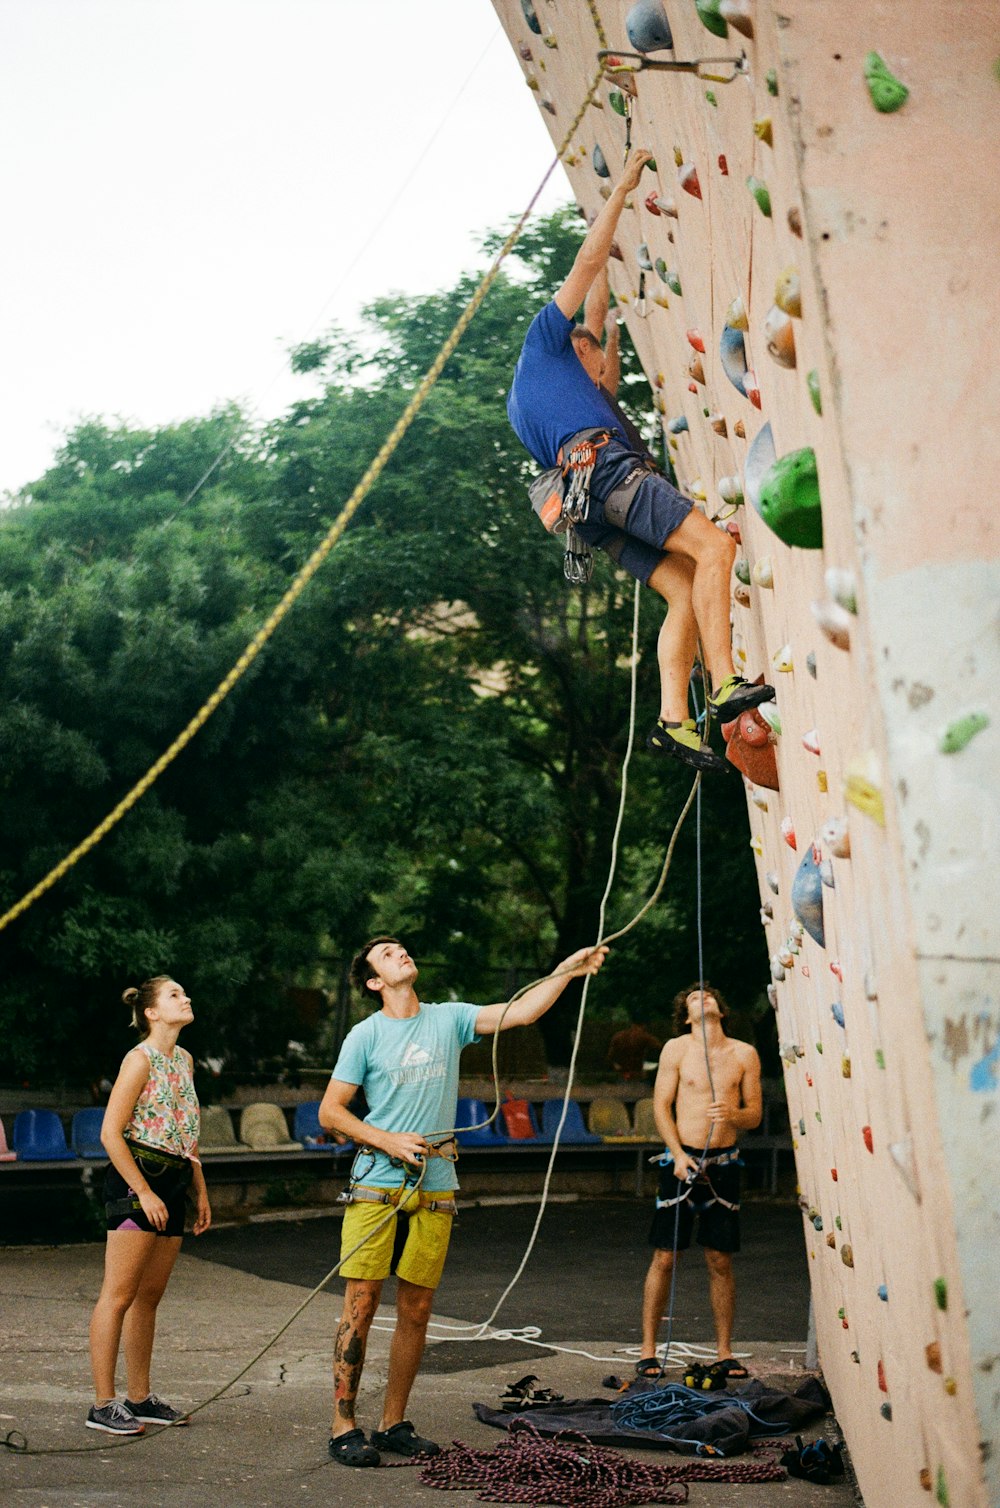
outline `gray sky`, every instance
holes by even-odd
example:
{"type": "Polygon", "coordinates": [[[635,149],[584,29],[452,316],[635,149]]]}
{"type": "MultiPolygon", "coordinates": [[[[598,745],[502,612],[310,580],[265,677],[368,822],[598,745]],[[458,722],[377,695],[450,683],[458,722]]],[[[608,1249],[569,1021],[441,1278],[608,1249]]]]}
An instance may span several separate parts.
{"type": "MultiPolygon", "coordinates": [[[[527,203],[553,156],[550,139],[488,0],[0,0],[0,167],[5,229],[0,248],[0,490],[16,488],[45,470],[63,430],[84,414],[155,424],[190,417],[232,398],[271,416],[306,388],[284,372],[286,346],[316,334],[334,320],[349,325],[361,304],[387,290],[423,291],[443,287],[473,261],[478,233],[507,220],[527,203]]],[[[566,178],[558,168],[539,206],[543,211],[570,197],[566,178]]]]}

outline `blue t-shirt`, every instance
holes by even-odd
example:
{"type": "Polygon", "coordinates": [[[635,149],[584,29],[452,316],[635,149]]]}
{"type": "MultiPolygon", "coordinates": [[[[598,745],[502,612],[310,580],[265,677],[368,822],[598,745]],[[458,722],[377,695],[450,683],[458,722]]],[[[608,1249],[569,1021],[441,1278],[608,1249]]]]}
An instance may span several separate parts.
{"type": "MultiPolygon", "coordinates": [[[[390,1132],[413,1132],[427,1137],[455,1126],[461,1049],[478,1039],[474,1024],[482,1007],[468,1003],[450,1002],[421,1005],[416,1015],[402,1019],[390,1018],[381,1009],[353,1028],[345,1039],[332,1075],[335,1081],[362,1086],[369,1106],[366,1122],[390,1132]]],[[[404,1169],[393,1165],[388,1155],[373,1149],[374,1163],[369,1167],[366,1157],[359,1166],[360,1183],[392,1189],[403,1182],[404,1169]]],[[[431,1157],[421,1187],[429,1191],[451,1190],[458,1186],[454,1163],[446,1158],[431,1157]]]]}
{"type": "Polygon", "coordinates": [[[625,439],[612,409],[584,369],[572,346],[571,335],[574,325],[552,301],[537,314],[527,332],[507,401],[507,415],[517,436],[538,464],[545,468],[556,466],[559,448],[573,435],[588,428],[607,428],[625,439]]]}

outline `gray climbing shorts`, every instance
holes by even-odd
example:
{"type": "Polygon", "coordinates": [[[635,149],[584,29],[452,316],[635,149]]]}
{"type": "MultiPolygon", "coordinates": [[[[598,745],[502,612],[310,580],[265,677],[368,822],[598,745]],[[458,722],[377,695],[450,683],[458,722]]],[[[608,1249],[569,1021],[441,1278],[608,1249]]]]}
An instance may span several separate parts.
{"type": "Polygon", "coordinates": [[[647,470],[638,455],[613,438],[599,456],[590,484],[590,508],[587,521],[576,526],[577,533],[593,548],[600,548],[642,584],[647,584],[650,576],[669,551],[665,546],[670,536],[689,514],[693,505],[665,477],[647,470]]]}

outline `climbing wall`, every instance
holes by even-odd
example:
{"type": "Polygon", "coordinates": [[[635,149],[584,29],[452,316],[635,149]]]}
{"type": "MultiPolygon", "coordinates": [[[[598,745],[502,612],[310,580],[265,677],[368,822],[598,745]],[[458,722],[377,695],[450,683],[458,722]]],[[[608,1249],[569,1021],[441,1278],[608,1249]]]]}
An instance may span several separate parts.
{"type": "Polygon", "coordinates": [[[656,156],[621,220],[610,281],[655,392],[681,487],[740,542],[733,584],[734,644],[739,664],[776,685],[776,701],[731,730],[731,756],[747,777],[749,840],[756,859],[796,1154],[821,1363],[869,1508],[904,1508],[932,1501],[955,1508],[987,1508],[1000,1502],[1000,1312],[994,1254],[1000,1247],[1000,1011],[990,862],[1000,849],[995,789],[997,546],[994,449],[1000,396],[994,352],[998,317],[1000,91],[994,5],[786,0],[640,0],[494,0],[554,142],[561,143],[607,46],[656,60],[740,59],[697,72],[629,71],[606,75],[571,141],[565,163],[580,208],[591,217],[620,171],[627,132],[656,156]]]}

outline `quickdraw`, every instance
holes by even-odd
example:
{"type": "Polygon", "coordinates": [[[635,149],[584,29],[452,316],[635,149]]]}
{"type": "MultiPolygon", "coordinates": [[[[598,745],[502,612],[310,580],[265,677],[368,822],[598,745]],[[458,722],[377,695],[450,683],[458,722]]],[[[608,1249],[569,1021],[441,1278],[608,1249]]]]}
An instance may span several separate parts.
{"type": "Polygon", "coordinates": [[[585,522],[589,514],[591,477],[598,457],[598,452],[609,443],[611,436],[608,431],[584,431],[569,442],[569,451],[560,450],[558,459],[562,467],[562,474],[567,483],[562,502],[561,514],[570,526],[585,522]]]}

